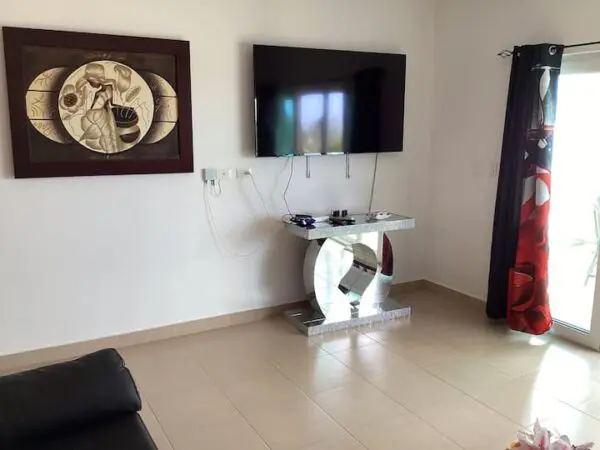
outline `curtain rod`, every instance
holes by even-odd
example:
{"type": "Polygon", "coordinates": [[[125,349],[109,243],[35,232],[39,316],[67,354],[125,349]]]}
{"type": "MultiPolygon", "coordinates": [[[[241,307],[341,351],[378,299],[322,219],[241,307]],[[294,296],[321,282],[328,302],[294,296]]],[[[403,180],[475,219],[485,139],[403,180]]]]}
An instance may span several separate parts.
{"type": "Polygon", "coordinates": [[[573,48],[587,46],[596,45],[600,45],[600,41],[595,41],[593,42],[589,42],[577,44],[567,45],[563,47],[565,48],[573,48]]]}
{"type": "MultiPolygon", "coordinates": [[[[564,47],[565,49],[596,45],[600,45],[600,41],[592,41],[594,42],[589,42],[576,44],[566,45],[564,47]]],[[[509,57],[513,55],[513,51],[506,49],[504,49],[497,53],[497,57],[498,56],[502,58],[506,58],[509,57]]]]}

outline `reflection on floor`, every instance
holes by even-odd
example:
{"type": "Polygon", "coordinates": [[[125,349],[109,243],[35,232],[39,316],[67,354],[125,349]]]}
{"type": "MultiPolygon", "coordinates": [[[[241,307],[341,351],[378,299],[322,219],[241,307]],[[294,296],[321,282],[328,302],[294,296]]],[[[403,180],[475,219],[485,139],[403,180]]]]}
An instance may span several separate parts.
{"type": "Polygon", "coordinates": [[[279,318],[121,350],[145,398],[143,416],[161,449],[189,450],[290,449],[321,450],[448,449],[503,450],[519,428],[530,426],[537,418],[580,441],[600,440],[600,355],[549,337],[532,337],[509,331],[484,319],[483,306],[425,291],[404,294],[404,299],[415,307],[411,320],[307,340],[279,318]]]}

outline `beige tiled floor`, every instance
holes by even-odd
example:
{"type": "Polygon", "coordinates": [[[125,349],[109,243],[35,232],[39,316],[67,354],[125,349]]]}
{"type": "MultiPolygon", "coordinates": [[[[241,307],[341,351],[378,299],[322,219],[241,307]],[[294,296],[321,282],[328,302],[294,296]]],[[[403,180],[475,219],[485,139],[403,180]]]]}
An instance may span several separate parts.
{"type": "Polygon", "coordinates": [[[600,355],[549,337],[533,337],[511,332],[502,326],[488,323],[481,306],[423,291],[404,295],[405,301],[414,307],[412,319],[308,340],[279,318],[121,350],[144,396],[143,416],[161,450],[235,450],[272,449],[276,450],[435,449],[503,450],[519,428],[530,427],[537,417],[579,441],[600,440],[600,355]]]}

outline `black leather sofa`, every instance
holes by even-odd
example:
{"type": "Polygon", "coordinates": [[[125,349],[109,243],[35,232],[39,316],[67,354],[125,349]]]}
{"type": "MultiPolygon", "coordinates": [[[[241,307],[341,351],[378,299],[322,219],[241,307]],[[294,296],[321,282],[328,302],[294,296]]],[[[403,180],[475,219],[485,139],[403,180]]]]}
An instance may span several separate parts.
{"type": "Polygon", "coordinates": [[[106,349],[80,358],[76,360],[0,377],[0,450],[156,450],[157,448],[138,413],[141,409],[141,400],[133,379],[116,349],[106,349]]]}

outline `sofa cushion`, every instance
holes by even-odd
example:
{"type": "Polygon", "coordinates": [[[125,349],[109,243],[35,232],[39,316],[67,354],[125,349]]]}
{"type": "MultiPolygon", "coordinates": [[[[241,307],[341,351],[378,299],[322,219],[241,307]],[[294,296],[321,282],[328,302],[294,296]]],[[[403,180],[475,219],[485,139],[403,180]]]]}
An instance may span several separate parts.
{"type": "Polygon", "coordinates": [[[129,371],[125,368],[123,360],[116,350],[108,348],[72,361],[56,364],[28,371],[0,377],[0,447],[25,439],[35,439],[69,430],[74,430],[87,425],[128,414],[135,413],[141,409],[141,401],[134,382],[129,371]]]}

